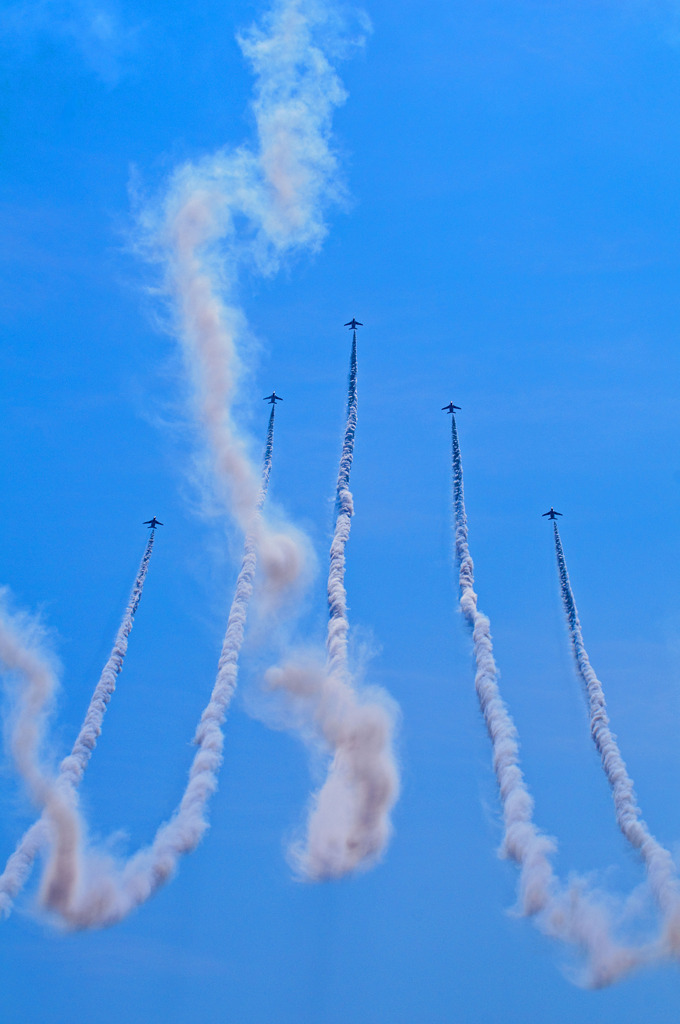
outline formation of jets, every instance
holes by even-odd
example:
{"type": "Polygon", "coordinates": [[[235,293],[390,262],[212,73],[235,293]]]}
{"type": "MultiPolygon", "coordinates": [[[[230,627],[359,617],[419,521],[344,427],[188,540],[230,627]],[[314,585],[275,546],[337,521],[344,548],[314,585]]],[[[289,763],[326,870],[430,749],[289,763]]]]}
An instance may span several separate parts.
{"type": "MultiPolygon", "coordinates": [[[[265,395],[262,401],[268,401],[270,406],[274,406],[279,401],[285,400],[277,392],[273,391],[269,394],[265,395]]],[[[451,413],[452,416],[461,410],[461,406],[455,406],[452,400],[447,406],[441,406],[441,413],[451,413]]],[[[164,525],[155,515],[150,519],[146,519],[143,524],[151,529],[164,525]]],[[[351,331],[355,331],[357,327],[364,327],[364,325],[359,323],[353,315],[349,322],[343,326],[348,327],[351,331]]],[[[555,510],[551,505],[548,511],[543,513],[544,517],[546,516],[550,519],[556,519],[558,515],[563,515],[555,510]]]]}
{"type": "MultiPolygon", "coordinates": [[[[265,396],[263,400],[274,406],[277,401],[283,401],[282,397],[272,391],[271,395],[265,396]]],[[[451,401],[441,409],[449,414],[454,415],[456,411],[460,411],[461,407],[457,406],[451,401]]],[[[154,516],[151,520],[145,521],[143,525],[147,525],[149,529],[155,529],[156,527],[164,525],[154,516]]],[[[549,517],[550,520],[555,520],[557,516],[562,516],[562,513],[558,512],[551,506],[548,512],[541,514],[545,517],[549,517]]],[[[364,325],[353,317],[351,320],[343,325],[353,330],[364,325]]]]}
{"type": "MultiPolygon", "coordinates": [[[[446,406],[442,407],[442,411],[446,411],[447,413],[455,415],[455,411],[460,411],[460,407],[451,402],[446,406]]],[[[549,517],[550,520],[555,520],[557,516],[562,516],[563,514],[557,511],[551,506],[550,510],[541,515],[549,517]]]]}

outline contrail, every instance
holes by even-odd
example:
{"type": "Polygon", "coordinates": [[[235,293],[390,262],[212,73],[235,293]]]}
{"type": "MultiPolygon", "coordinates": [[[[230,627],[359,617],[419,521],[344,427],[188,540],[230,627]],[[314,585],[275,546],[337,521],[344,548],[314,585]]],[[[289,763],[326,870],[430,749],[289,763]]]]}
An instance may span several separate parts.
{"type": "MultiPolygon", "coordinates": [[[[117,678],[122,669],[135,614],[140,602],[153,548],[155,531],[152,529],[137,573],[128,604],[116,636],[113,647],[92,696],[82,725],[70,755],[63,760],[60,766],[60,785],[76,788],[80,784],[101,731],[104,716],[116,685],[117,678]]],[[[14,901],[26,882],[36,855],[50,837],[45,814],[25,832],[0,877],[0,916],[8,916],[14,901]]]]}
{"type": "MultiPolygon", "coordinates": [[[[208,800],[217,787],[217,773],[222,760],[223,736],[222,727],[236,684],[239,652],[243,641],[249,600],[252,595],[257,558],[257,534],[261,512],[267,492],[272,462],[275,406],[271,407],[261,482],[252,529],[245,539],[243,559],[228,620],[212,696],[202,715],[194,738],[198,748],[193,760],[186,789],[172,818],[158,829],[153,842],[120,866],[108,855],[86,849],[73,786],[63,787],[61,778],[50,780],[37,768],[31,776],[16,759],[37,800],[44,805],[52,846],[41,884],[41,902],[69,926],[78,929],[108,926],[122,919],[147,899],[174,874],[180,857],[194,850],[208,827],[206,812],[208,800]]],[[[2,625],[0,620],[0,657],[8,668],[24,675],[27,694],[47,694],[50,687],[40,683],[49,670],[37,654],[14,640],[17,651],[10,660],[4,654],[2,625]]],[[[24,762],[37,763],[38,734],[34,727],[32,736],[15,741],[24,762]]],[[[38,711],[27,717],[30,725],[38,711]]]]}
{"type": "Polygon", "coordinates": [[[580,622],[568,573],[563,548],[556,521],[552,521],[561,592],[576,667],[587,693],[591,735],[599,753],[604,771],[612,791],[617,822],[622,833],[632,847],[640,853],[645,865],[653,895],[665,919],[665,941],[676,956],[680,951],[680,888],[672,855],[654,838],[643,818],[635,795],[633,782],[628,773],[615,736],[611,730],[603,688],[592,667],[585,648],[580,622]]]}
{"type": "Polygon", "coordinates": [[[472,631],[476,672],[475,685],[482,713],[492,743],[494,768],[499,788],[504,820],[503,854],[516,862],[520,868],[520,909],[524,915],[535,916],[539,925],[548,935],[574,945],[586,954],[589,972],[588,983],[595,986],[610,984],[647,960],[647,953],[619,946],[612,938],[609,915],[605,907],[592,901],[582,888],[563,889],[557,880],[550,859],[557,849],[555,841],[540,832],[533,820],[534,805],[520,766],[517,730],[499,691],[497,667],[494,658],[489,619],[479,611],[474,586],[474,568],[469,548],[461,456],[455,414],[452,414],[453,499],[455,519],[455,552],[459,566],[460,608],[472,631]]]}
{"type": "Polygon", "coordinates": [[[329,623],[327,633],[325,666],[311,659],[291,663],[267,672],[269,687],[285,691],[298,707],[305,709],[333,757],[327,779],[312,801],[305,844],[292,849],[293,861],[303,877],[316,881],[338,878],[360,867],[370,866],[383,852],[392,833],[390,813],[399,793],[399,778],[393,747],[394,713],[375,688],[361,696],[354,687],[348,664],[348,622],[345,584],[345,550],[350,534],[353,500],[349,486],[357,419],[357,342],[354,330],[350,366],[346,425],[337,481],[335,530],[331,546],[328,586],[329,623]]]}

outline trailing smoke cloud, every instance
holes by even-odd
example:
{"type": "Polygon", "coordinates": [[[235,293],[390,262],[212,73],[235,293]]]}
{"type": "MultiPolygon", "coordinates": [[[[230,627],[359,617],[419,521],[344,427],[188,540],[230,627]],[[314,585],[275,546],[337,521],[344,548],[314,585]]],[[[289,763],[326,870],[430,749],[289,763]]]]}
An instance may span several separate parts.
{"type": "Polygon", "coordinates": [[[603,769],[612,790],[617,822],[624,836],[634,849],[639,852],[645,864],[652,892],[664,918],[665,928],[662,945],[675,955],[680,954],[680,888],[672,856],[653,836],[641,816],[641,810],[636,799],[632,780],[629,776],[615,737],[611,730],[603,688],[590,663],[584,644],[581,627],[570,582],[557,522],[553,521],[555,544],[561,592],[576,667],[587,693],[591,735],[601,758],[603,769]]]}
{"type": "MultiPolygon", "coordinates": [[[[82,725],[70,755],[63,760],[60,766],[59,784],[65,788],[70,787],[74,789],[80,784],[101,731],[104,716],[116,686],[116,680],[122,669],[135,614],[141,598],[154,544],[155,530],[151,529],[127,607],[115,639],[113,647],[93,694],[82,725]]],[[[0,877],[0,914],[8,915],[14,900],[25,884],[36,855],[50,837],[46,818],[44,814],[23,836],[0,877]]],[[[54,681],[46,668],[44,697],[54,689],[54,681]]],[[[21,642],[15,628],[14,633],[14,649],[21,642]]],[[[29,736],[28,746],[33,742],[29,736]]]]}
{"type": "Polygon", "coordinates": [[[533,915],[544,933],[580,948],[587,960],[587,983],[596,986],[608,985],[649,959],[649,951],[624,948],[612,938],[612,926],[604,904],[595,900],[581,884],[564,890],[555,876],[550,859],[556,848],[555,842],[541,833],[533,821],[533,802],[520,768],[517,731],[500,693],[488,618],[479,611],[474,586],[474,565],[469,550],[461,455],[454,413],[452,417],[452,447],[456,558],[459,564],[460,608],[472,631],[476,673],[475,684],[482,712],[492,744],[494,768],[499,788],[504,820],[503,854],[514,860],[520,867],[520,911],[526,915],[533,915]]]}
{"type": "Polygon", "coordinates": [[[371,699],[359,695],[352,684],[347,651],[349,626],[345,585],[345,550],[350,534],[353,500],[349,486],[357,418],[357,344],[354,330],[350,366],[346,427],[337,480],[335,529],[331,546],[328,582],[329,617],[325,665],[308,657],[268,671],[267,682],[272,689],[284,691],[297,710],[307,714],[324,745],[333,755],[329,776],[312,801],[305,844],[292,850],[293,859],[302,876],[315,881],[337,878],[361,866],[368,866],[383,853],[391,834],[390,812],[398,796],[399,782],[393,747],[394,715],[385,698],[371,690],[371,699]]]}
{"type": "Polygon", "coordinates": [[[193,760],[186,788],[173,818],[159,828],[152,844],[119,865],[108,855],[87,847],[74,787],[50,776],[40,763],[40,725],[56,685],[54,676],[34,645],[25,643],[10,616],[0,617],[0,660],[8,670],[23,678],[22,702],[11,740],[15,760],[37,803],[43,807],[52,842],[39,893],[43,904],[73,929],[112,925],[150,897],[175,872],[179,858],[195,849],[207,827],[206,806],[217,785],[217,774],[222,758],[222,725],[236,685],[238,658],[243,639],[248,605],[252,593],[257,559],[255,537],[258,531],[260,511],[266,497],[272,460],[275,407],[271,407],[261,486],[256,505],[252,532],[246,537],[243,559],[227,624],[215,685],[194,737],[198,748],[193,760]]]}

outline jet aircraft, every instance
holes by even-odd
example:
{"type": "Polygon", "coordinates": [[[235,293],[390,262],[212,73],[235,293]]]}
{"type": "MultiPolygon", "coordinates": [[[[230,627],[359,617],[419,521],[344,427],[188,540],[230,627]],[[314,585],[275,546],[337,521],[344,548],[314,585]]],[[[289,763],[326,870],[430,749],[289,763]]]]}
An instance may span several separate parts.
{"type": "Polygon", "coordinates": [[[274,390],[270,396],[266,396],[263,400],[267,401],[271,404],[275,405],[277,401],[283,400],[282,397],[276,395],[274,390]]]}
{"type": "Polygon", "coordinates": [[[154,529],[158,526],[163,526],[164,524],[159,521],[155,515],[151,520],[143,522],[143,525],[147,525],[149,529],[154,529]]]}
{"type": "Polygon", "coordinates": [[[552,520],[556,519],[557,516],[562,516],[563,514],[557,511],[551,506],[550,510],[543,514],[543,517],[548,516],[552,520]]]}
{"type": "Polygon", "coordinates": [[[442,411],[447,411],[447,413],[453,414],[455,410],[460,410],[461,407],[459,407],[450,402],[446,407],[442,407],[442,411]]]}
{"type": "Polygon", "coordinates": [[[351,329],[355,330],[359,326],[364,326],[361,322],[356,321],[353,317],[352,320],[344,325],[349,327],[351,329]]]}

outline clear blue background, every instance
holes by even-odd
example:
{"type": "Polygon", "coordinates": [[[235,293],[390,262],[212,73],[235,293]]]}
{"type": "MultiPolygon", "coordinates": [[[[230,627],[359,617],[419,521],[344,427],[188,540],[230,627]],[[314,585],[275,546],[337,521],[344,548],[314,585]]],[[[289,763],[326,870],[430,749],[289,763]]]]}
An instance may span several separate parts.
{"type": "MultiPolygon", "coordinates": [[[[590,657],[605,686],[613,723],[651,829],[673,849],[680,836],[679,415],[680,24],[671,3],[485,0],[431,4],[371,0],[372,36],[365,51],[340,69],[351,98],[336,117],[336,140],[353,204],[332,214],[324,251],[267,281],[244,281],[243,304],[261,347],[245,392],[247,424],[260,444],[267,422],[261,395],[280,391],[272,495],[314,538],[321,569],[308,619],[311,633],[324,635],[323,578],[344,412],[349,336],[341,325],[354,314],[366,325],[360,336],[359,425],[353,481],[356,506],[346,580],[357,640],[374,649],[367,679],[384,685],[400,704],[403,792],[387,857],[373,872],[329,886],[294,883],[283,850],[301,820],[312,781],[303,745],[251,717],[261,666],[254,643],[243,655],[243,687],[229,717],[224,764],[208,837],[171,884],[126,922],[104,933],[60,935],[36,915],[31,891],[0,931],[2,1021],[23,1024],[186,1022],[257,1024],[506,1024],[513,1021],[677,1024],[680,978],[673,966],[651,970],[603,993],[572,986],[570,957],[512,914],[517,870],[495,857],[501,833],[488,742],[475,699],[469,638],[459,617],[451,548],[449,424],[440,407],[456,401],[480,602],[491,618],[505,695],[517,724],[538,824],[559,839],[558,869],[588,873],[613,892],[628,893],[644,876],[617,830],[570,659],[558,594],[551,531],[540,515],[551,503],[563,512],[562,534],[590,657]]],[[[7,7],[0,50],[1,573],[21,606],[42,611],[65,669],[52,742],[57,755],[69,747],[113,637],[145,540],[141,521],[156,513],[163,522],[125,668],[81,794],[95,835],[125,830],[130,850],[147,841],[176,804],[190,761],[192,731],[210,690],[238,560],[220,519],[202,516],[190,475],[196,440],[185,426],[175,346],[158,327],[149,271],[130,251],[130,180],[155,188],[175,163],[248,138],[251,80],[233,36],[263,10],[259,4],[125,2],[107,8],[104,1],[7,7]],[[103,9],[112,30],[104,41],[90,25],[103,9]]],[[[32,813],[6,757],[0,787],[0,853],[8,856],[32,813]]]]}

